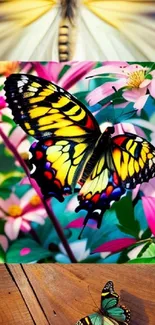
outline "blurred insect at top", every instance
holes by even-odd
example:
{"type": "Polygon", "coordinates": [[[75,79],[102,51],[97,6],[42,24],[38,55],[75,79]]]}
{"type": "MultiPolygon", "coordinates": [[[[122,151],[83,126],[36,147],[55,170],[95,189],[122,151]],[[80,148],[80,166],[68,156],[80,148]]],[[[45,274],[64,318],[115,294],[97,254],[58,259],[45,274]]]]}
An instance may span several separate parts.
{"type": "Polygon", "coordinates": [[[0,39],[1,45],[0,60],[41,61],[46,61],[53,60],[57,61],[80,60],[96,60],[102,61],[106,60],[145,61],[154,61],[155,53],[155,1],[143,0],[65,0],[0,0],[0,39]]]}

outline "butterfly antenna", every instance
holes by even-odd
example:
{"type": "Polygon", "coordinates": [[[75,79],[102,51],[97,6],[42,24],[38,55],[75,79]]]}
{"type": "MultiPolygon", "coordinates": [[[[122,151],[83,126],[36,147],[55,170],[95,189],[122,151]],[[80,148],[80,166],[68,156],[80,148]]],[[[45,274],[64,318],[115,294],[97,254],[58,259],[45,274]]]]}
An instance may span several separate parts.
{"type": "Polygon", "coordinates": [[[90,295],[92,299],[92,300],[97,308],[98,311],[99,309],[99,308],[96,303],[91,293],[89,285],[88,286],[88,290],[90,295]]]}
{"type": "Polygon", "coordinates": [[[78,239],[81,239],[82,234],[86,225],[85,223],[78,237],[78,239]]]}

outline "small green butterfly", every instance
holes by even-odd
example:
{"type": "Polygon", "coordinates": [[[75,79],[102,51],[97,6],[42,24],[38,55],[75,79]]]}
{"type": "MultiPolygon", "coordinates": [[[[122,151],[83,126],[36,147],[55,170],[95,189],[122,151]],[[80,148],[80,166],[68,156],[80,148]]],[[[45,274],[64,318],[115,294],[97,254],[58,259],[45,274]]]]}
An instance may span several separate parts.
{"type": "Polygon", "coordinates": [[[85,317],[80,320],[75,324],[78,325],[124,325],[122,324],[127,325],[130,323],[130,310],[129,310],[124,306],[118,306],[119,299],[119,295],[114,291],[114,286],[112,281],[108,281],[104,287],[102,291],[101,298],[101,307],[98,312],[85,317]]]}

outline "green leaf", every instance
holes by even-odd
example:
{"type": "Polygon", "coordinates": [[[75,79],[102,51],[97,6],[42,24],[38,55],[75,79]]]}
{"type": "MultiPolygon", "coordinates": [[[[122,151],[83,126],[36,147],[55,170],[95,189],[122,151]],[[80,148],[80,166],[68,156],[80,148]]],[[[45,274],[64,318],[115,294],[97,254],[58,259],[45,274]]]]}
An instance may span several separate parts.
{"type": "Polygon", "coordinates": [[[153,264],[155,263],[155,257],[151,258],[152,257],[148,258],[138,258],[128,261],[129,264],[150,264],[148,263],[153,264]]]}
{"type": "Polygon", "coordinates": [[[11,190],[7,188],[0,187],[0,198],[4,199],[4,200],[8,198],[9,198],[10,194],[11,194],[11,190]]]}
{"type": "Polygon", "coordinates": [[[48,257],[50,257],[52,253],[48,250],[44,248],[32,239],[27,238],[25,239],[16,240],[9,248],[9,249],[6,254],[6,262],[9,263],[27,263],[36,262],[48,257]],[[25,247],[31,251],[23,256],[25,247]]]}
{"type": "Polygon", "coordinates": [[[59,74],[58,79],[59,81],[63,75],[69,70],[71,66],[66,64],[62,69],[59,74]]]}
{"type": "Polygon", "coordinates": [[[150,74],[147,74],[145,78],[146,79],[152,80],[153,78],[154,77],[150,74]]]}
{"type": "Polygon", "coordinates": [[[155,259],[155,243],[151,243],[149,246],[142,255],[142,257],[154,257],[155,259]]]}
{"type": "Polygon", "coordinates": [[[8,123],[12,125],[12,127],[15,127],[16,125],[12,118],[11,118],[8,116],[3,114],[2,117],[2,121],[8,123]]]}
{"type": "Polygon", "coordinates": [[[0,263],[5,263],[5,253],[2,247],[1,246],[0,244],[0,263]]]}
{"type": "Polygon", "coordinates": [[[124,197],[119,201],[113,204],[112,208],[114,208],[116,212],[117,216],[118,219],[120,224],[119,228],[124,232],[133,236],[136,238],[138,238],[138,237],[140,230],[139,222],[135,219],[133,206],[132,203],[131,194],[128,194],[128,195],[124,197]]]}

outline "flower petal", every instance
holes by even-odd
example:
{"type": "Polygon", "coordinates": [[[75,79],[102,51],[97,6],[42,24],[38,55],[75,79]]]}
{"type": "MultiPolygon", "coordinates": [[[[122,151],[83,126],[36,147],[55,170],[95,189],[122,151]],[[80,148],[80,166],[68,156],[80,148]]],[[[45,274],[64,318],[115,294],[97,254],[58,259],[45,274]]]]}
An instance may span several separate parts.
{"type": "Polygon", "coordinates": [[[150,93],[153,98],[155,98],[155,79],[154,79],[152,80],[151,81],[151,82],[149,86],[148,87],[150,93]]]}
{"type": "Polygon", "coordinates": [[[6,250],[7,252],[8,246],[8,240],[6,236],[4,235],[0,235],[0,244],[5,252],[6,250]]]}
{"type": "Polygon", "coordinates": [[[31,212],[29,212],[23,215],[23,219],[31,221],[33,221],[40,224],[44,224],[45,221],[44,220],[47,215],[47,213],[44,208],[40,209],[39,209],[35,211],[34,210],[31,212]]]}
{"type": "Polygon", "coordinates": [[[155,198],[151,197],[142,197],[142,201],[145,214],[149,227],[154,235],[155,235],[155,198]]]}
{"type": "Polygon", "coordinates": [[[124,87],[126,83],[126,79],[122,78],[121,79],[117,81],[104,83],[104,84],[98,87],[89,93],[89,94],[86,98],[86,99],[91,107],[92,106],[96,104],[107,97],[115,93],[115,89],[118,90],[123,87],[124,87]]]}
{"type": "Polygon", "coordinates": [[[137,240],[133,238],[122,238],[120,239],[112,240],[103,244],[94,250],[93,253],[110,252],[114,253],[119,251],[130,246],[135,243],[136,243],[137,240]]]}
{"type": "Polygon", "coordinates": [[[81,79],[92,69],[95,64],[93,61],[83,61],[85,62],[80,62],[76,63],[73,65],[71,67],[63,76],[59,81],[59,86],[60,86],[66,89],[66,90],[72,87],[75,83],[81,79]]]}
{"type": "Polygon", "coordinates": [[[13,193],[12,193],[9,198],[5,200],[1,199],[0,200],[0,208],[1,208],[6,212],[7,212],[9,207],[12,205],[20,205],[20,199],[13,193]]]}
{"type": "Polygon", "coordinates": [[[146,90],[148,89],[144,88],[141,88],[143,89],[139,88],[138,89],[136,88],[132,88],[134,89],[126,90],[123,92],[123,96],[126,100],[130,102],[134,102],[142,96],[146,94],[146,90]]]}
{"type": "Polygon", "coordinates": [[[4,230],[6,234],[10,240],[15,240],[18,236],[20,229],[22,221],[22,218],[20,217],[16,218],[18,219],[10,218],[9,218],[4,227],[4,230]]]}
{"type": "Polygon", "coordinates": [[[145,105],[147,100],[149,97],[149,95],[146,95],[142,96],[135,102],[134,107],[135,108],[138,110],[141,110],[144,106],[145,105]]]}
{"type": "Polygon", "coordinates": [[[34,189],[33,188],[29,190],[22,196],[20,203],[20,206],[23,210],[25,207],[29,202],[32,197],[32,196],[36,195],[36,193],[34,189]]]}

